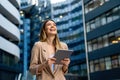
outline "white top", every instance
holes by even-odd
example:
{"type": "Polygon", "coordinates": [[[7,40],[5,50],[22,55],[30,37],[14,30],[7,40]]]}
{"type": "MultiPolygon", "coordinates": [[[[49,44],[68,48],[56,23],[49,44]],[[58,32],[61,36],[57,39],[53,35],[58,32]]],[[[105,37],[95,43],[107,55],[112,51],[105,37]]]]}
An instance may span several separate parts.
{"type": "MultiPolygon", "coordinates": [[[[54,70],[54,64],[51,65],[52,73],[54,70]]],[[[51,58],[55,55],[53,54],[52,56],[51,54],[49,58],[51,58]]]]}

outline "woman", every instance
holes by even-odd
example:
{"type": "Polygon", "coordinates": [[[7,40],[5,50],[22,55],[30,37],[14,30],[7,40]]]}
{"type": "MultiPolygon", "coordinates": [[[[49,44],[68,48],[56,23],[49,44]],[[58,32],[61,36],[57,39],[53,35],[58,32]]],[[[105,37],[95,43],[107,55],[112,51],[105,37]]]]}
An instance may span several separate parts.
{"type": "Polygon", "coordinates": [[[54,58],[53,57],[53,56],[58,49],[63,49],[67,50],[68,48],[66,44],[62,42],[60,42],[58,37],[57,34],[57,28],[55,22],[52,20],[46,20],[43,24],[40,35],[40,41],[36,42],[33,47],[32,49],[31,60],[30,65],[29,69],[30,67],[30,72],[35,75],[36,75],[37,80],[66,80],[64,76],[65,73],[67,72],[70,61],[70,59],[68,58],[66,58],[60,62],[63,64],[55,64],[56,59],[54,58]]]}

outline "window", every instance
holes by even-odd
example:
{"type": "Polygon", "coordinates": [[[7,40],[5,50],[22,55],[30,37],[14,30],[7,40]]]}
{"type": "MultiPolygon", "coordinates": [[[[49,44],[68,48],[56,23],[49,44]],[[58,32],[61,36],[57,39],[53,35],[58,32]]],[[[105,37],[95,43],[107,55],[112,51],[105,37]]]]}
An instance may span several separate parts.
{"type": "Polygon", "coordinates": [[[118,31],[115,31],[115,36],[119,37],[120,35],[120,30],[116,30],[118,31]]]}
{"type": "Polygon", "coordinates": [[[86,24],[87,32],[91,31],[90,30],[89,22],[87,23],[86,24]]]}
{"type": "Polygon", "coordinates": [[[113,56],[111,58],[112,68],[117,68],[119,63],[118,62],[118,55],[113,56]]]}
{"type": "Polygon", "coordinates": [[[94,61],[95,71],[99,71],[100,70],[99,61],[97,60],[94,61]]]}
{"type": "Polygon", "coordinates": [[[91,0],[87,6],[88,10],[91,11],[94,9],[94,2],[92,1],[91,0]]]}
{"type": "Polygon", "coordinates": [[[91,30],[95,29],[95,23],[93,19],[90,23],[90,28],[91,30]]]}
{"type": "Polygon", "coordinates": [[[92,45],[90,40],[88,43],[88,52],[92,51],[92,45]]]}
{"type": "Polygon", "coordinates": [[[108,23],[112,21],[112,13],[110,12],[106,14],[107,18],[107,23],[108,23]]]}
{"type": "Polygon", "coordinates": [[[94,72],[94,65],[93,61],[90,61],[90,71],[91,73],[94,72]]]}
{"type": "Polygon", "coordinates": [[[98,27],[100,26],[100,18],[99,17],[95,19],[95,26],[98,27]]]}
{"type": "Polygon", "coordinates": [[[111,44],[115,44],[120,42],[120,30],[119,30],[112,32],[103,36],[96,39],[92,40],[87,43],[88,47],[88,52],[98,49],[111,45],[111,44]]]}
{"type": "Polygon", "coordinates": [[[85,6],[85,13],[89,13],[88,12],[93,10],[102,5],[106,2],[110,0],[93,0],[91,1],[87,4],[85,6]]]}
{"type": "Polygon", "coordinates": [[[108,69],[116,68],[120,67],[120,54],[118,55],[114,55],[110,57],[101,58],[93,61],[90,61],[90,65],[89,63],[90,67],[90,73],[97,71],[110,70],[108,69]]]}
{"type": "Polygon", "coordinates": [[[2,55],[2,50],[0,50],[0,63],[4,62],[3,61],[2,57],[3,53],[2,55]]]}
{"type": "Polygon", "coordinates": [[[101,15],[101,25],[105,25],[106,23],[106,18],[104,14],[102,17],[101,15]]]}
{"type": "Polygon", "coordinates": [[[96,39],[95,38],[92,42],[93,48],[93,50],[96,50],[98,46],[96,45],[98,44],[96,39]]]}
{"type": "Polygon", "coordinates": [[[120,41],[120,30],[118,30],[116,31],[115,32],[116,39],[119,43],[120,41]]]}
{"type": "Polygon", "coordinates": [[[106,57],[105,60],[106,69],[109,70],[107,69],[111,69],[111,61],[110,57],[106,57]]]}
{"type": "Polygon", "coordinates": [[[100,5],[102,5],[106,2],[103,0],[98,0],[100,1],[100,5]]]}
{"type": "Polygon", "coordinates": [[[119,65],[120,68],[120,54],[118,57],[119,65]]]}
{"type": "Polygon", "coordinates": [[[1,55],[2,53],[1,60],[2,58],[1,63],[3,64],[11,66],[11,65],[15,64],[15,60],[14,56],[10,54],[3,51],[0,52],[2,52],[1,55]]]}
{"type": "Polygon", "coordinates": [[[119,10],[117,6],[116,8],[113,9],[113,20],[115,20],[119,18],[120,16],[119,10]]]}
{"type": "Polygon", "coordinates": [[[106,35],[104,36],[103,37],[103,45],[104,47],[109,45],[108,40],[108,36],[106,35]]]}
{"type": "Polygon", "coordinates": [[[111,44],[115,43],[115,39],[116,41],[115,36],[113,32],[108,35],[109,39],[108,37],[109,41],[109,44],[111,44]]]}
{"type": "MultiPolygon", "coordinates": [[[[12,59],[11,55],[7,54],[4,54],[4,64],[9,65],[11,65],[10,61],[10,57],[12,59]]],[[[14,58],[13,57],[13,59],[14,59],[14,58]]],[[[13,65],[13,62],[12,63],[13,65]]]]}
{"type": "MultiPolygon", "coordinates": [[[[81,67],[81,72],[80,70],[81,76],[85,76],[87,73],[87,68],[86,64],[83,64],[79,67],[81,67]]],[[[78,70],[79,70],[79,69],[78,68],[78,70]]]]}
{"type": "Polygon", "coordinates": [[[100,68],[101,72],[103,70],[105,70],[105,62],[103,57],[101,60],[100,58],[100,68]]]}
{"type": "Polygon", "coordinates": [[[102,37],[99,37],[98,40],[98,48],[102,48],[103,46],[102,37]]]}
{"type": "Polygon", "coordinates": [[[118,37],[117,38],[118,42],[120,42],[120,36],[118,37]]]}
{"type": "Polygon", "coordinates": [[[94,0],[94,8],[96,8],[101,5],[101,0],[94,0]]]}
{"type": "Polygon", "coordinates": [[[109,1],[111,0],[105,0],[105,2],[109,1]]]}
{"type": "MultiPolygon", "coordinates": [[[[117,7],[116,7],[113,9],[105,13],[99,17],[96,18],[88,22],[90,23],[89,26],[90,24],[90,28],[87,29],[90,30],[90,31],[96,28],[102,26],[100,25],[104,25],[119,18],[120,18],[120,6],[119,6],[117,7]]],[[[89,6],[96,8],[95,7],[94,5],[96,5],[96,3],[93,2],[101,2],[97,4],[100,4],[100,5],[103,4],[104,0],[93,0],[95,1],[91,1],[89,4],[89,6]]],[[[88,7],[88,6],[87,5],[87,7],[88,7]]],[[[90,8],[91,7],[89,7],[89,8],[90,8]]]]}
{"type": "Polygon", "coordinates": [[[89,5],[85,5],[85,13],[88,13],[89,11],[87,6],[89,5]]]}

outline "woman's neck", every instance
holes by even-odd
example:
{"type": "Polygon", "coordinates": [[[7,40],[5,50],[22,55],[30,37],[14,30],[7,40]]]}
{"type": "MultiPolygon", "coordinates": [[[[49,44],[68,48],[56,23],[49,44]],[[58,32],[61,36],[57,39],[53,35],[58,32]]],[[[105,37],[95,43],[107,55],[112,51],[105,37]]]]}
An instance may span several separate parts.
{"type": "Polygon", "coordinates": [[[47,42],[49,45],[53,45],[53,43],[55,36],[50,36],[47,38],[47,42]]]}

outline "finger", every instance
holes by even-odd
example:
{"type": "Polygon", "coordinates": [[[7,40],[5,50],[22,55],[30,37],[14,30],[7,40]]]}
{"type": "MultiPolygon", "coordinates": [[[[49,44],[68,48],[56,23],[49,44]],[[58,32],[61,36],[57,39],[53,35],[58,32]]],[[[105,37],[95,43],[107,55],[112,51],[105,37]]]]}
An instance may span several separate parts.
{"type": "Polygon", "coordinates": [[[69,59],[65,59],[62,61],[69,61],[69,59]]]}
{"type": "Polygon", "coordinates": [[[55,60],[57,59],[55,58],[50,58],[55,60]]]}
{"type": "Polygon", "coordinates": [[[64,58],[64,60],[69,60],[69,58],[64,58]]]}

